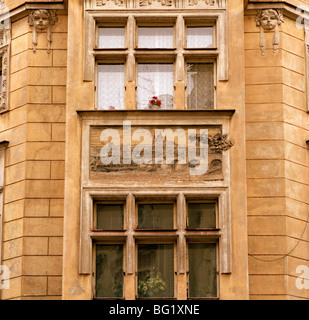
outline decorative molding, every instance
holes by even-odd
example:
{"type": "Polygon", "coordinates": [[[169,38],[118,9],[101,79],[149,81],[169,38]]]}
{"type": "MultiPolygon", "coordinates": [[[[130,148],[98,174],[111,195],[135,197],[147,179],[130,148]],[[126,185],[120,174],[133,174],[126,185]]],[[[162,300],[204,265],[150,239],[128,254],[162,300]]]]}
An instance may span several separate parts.
{"type": "Polygon", "coordinates": [[[160,2],[162,6],[172,6],[173,4],[173,0],[139,0],[139,5],[142,6],[146,6],[150,5],[154,2],[156,1],[160,2]]]}
{"type": "Polygon", "coordinates": [[[198,5],[200,1],[204,2],[206,5],[207,6],[215,6],[216,4],[216,0],[188,0],[188,5],[190,6],[194,6],[198,5]]]}
{"type": "Polygon", "coordinates": [[[280,8],[280,10],[272,9],[266,9],[262,10],[257,10],[256,23],[259,28],[260,26],[260,46],[262,54],[263,55],[265,55],[265,47],[264,30],[269,31],[275,30],[274,33],[273,48],[273,52],[277,54],[279,47],[279,25],[284,22],[283,12],[280,8]]]}
{"type": "Polygon", "coordinates": [[[116,6],[123,6],[124,4],[124,0],[96,0],[96,6],[105,6],[107,3],[107,1],[112,1],[114,2],[116,6]]]}
{"type": "Polygon", "coordinates": [[[10,39],[11,35],[10,30],[10,25],[6,25],[7,29],[0,29],[0,49],[1,69],[2,75],[1,79],[0,88],[0,113],[6,112],[8,109],[8,97],[9,87],[8,89],[9,83],[9,65],[10,59],[9,61],[10,53],[10,39]]]}
{"type": "Polygon", "coordinates": [[[305,35],[305,55],[306,71],[305,82],[306,80],[307,95],[306,99],[308,100],[306,101],[307,107],[307,112],[309,112],[309,26],[306,22],[304,25],[305,35]]]}
{"type": "Polygon", "coordinates": [[[50,46],[52,41],[51,36],[51,28],[58,20],[58,18],[55,10],[38,9],[36,10],[31,10],[29,14],[28,21],[29,25],[33,27],[33,52],[35,53],[37,47],[38,41],[37,32],[47,30],[47,52],[50,53],[50,46]]]}

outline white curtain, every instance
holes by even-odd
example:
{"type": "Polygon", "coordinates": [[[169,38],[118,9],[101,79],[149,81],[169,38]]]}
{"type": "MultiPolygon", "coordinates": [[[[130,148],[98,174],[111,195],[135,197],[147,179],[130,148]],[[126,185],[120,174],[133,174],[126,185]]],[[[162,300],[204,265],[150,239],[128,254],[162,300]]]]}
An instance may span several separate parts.
{"type": "Polygon", "coordinates": [[[138,109],[148,109],[148,105],[149,101],[155,96],[162,101],[161,109],[173,109],[173,64],[138,64],[138,109]]]}
{"type": "Polygon", "coordinates": [[[125,29],[123,28],[106,28],[100,27],[102,28],[98,28],[98,48],[107,48],[105,49],[112,48],[124,48],[125,44],[125,29]]]}
{"type": "Polygon", "coordinates": [[[103,64],[98,64],[98,85],[97,89],[98,93],[98,109],[124,109],[124,64],[111,65],[103,64]]]}
{"type": "Polygon", "coordinates": [[[173,27],[161,27],[157,28],[143,27],[139,27],[138,30],[138,48],[156,48],[160,49],[165,48],[173,48],[174,46],[173,36],[174,30],[173,32],[173,27]]]}
{"type": "Polygon", "coordinates": [[[213,45],[213,27],[187,27],[187,48],[205,48],[212,47],[213,45]]]}

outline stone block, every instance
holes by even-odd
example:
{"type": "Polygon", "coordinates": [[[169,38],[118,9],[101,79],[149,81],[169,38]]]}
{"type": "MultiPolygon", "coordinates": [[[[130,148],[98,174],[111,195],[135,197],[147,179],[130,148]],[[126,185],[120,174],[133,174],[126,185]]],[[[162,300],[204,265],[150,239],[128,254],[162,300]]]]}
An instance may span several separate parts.
{"type": "Polygon", "coordinates": [[[58,236],[63,236],[63,219],[61,218],[35,218],[31,217],[33,218],[25,218],[24,221],[24,236],[58,236]]]}
{"type": "Polygon", "coordinates": [[[25,162],[21,162],[5,168],[5,181],[6,185],[8,185],[22,180],[25,179],[26,173],[26,164],[25,162]]]}
{"type": "Polygon", "coordinates": [[[256,123],[250,122],[251,123],[246,123],[246,140],[283,140],[284,138],[284,126],[283,122],[260,122],[256,123]]]}
{"type": "Polygon", "coordinates": [[[62,85],[66,85],[66,68],[58,68],[54,67],[50,68],[36,67],[31,67],[33,68],[29,68],[29,85],[53,85],[51,86],[58,85],[56,86],[62,85]]]}
{"type": "Polygon", "coordinates": [[[287,293],[287,277],[284,275],[251,275],[249,278],[250,293],[253,294],[264,294],[262,295],[270,294],[275,295],[282,294],[282,295],[287,293]]]}
{"type": "Polygon", "coordinates": [[[29,104],[27,107],[27,111],[28,121],[31,122],[65,122],[65,106],[63,105],[41,105],[29,104]]]}
{"type": "Polygon", "coordinates": [[[286,217],[284,216],[248,216],[248,235],[252,235],[259,236],[261,235],[266,236],[277,235],[275,236],[281,235],[285,235],[286,233],[286,217]]]}
{"type": "Polygon", "coordinates": [[[17,108],[26,104],[28,99],[28,87],[24,87],[22,88],[10,93],[10,101],[9,106],[10,104],[10,110],[17,108]]]}
{"type": "Polygon", "coordinates": [[[248,239],[248,248],[249,254],[257,255],[264,259],[267,259],[269,255],[280,257],[286,254],[287,252],[286,242],[287,240],[286,236],[249,236],[248,239]]]}
{"type": "Polygon", "coordinates": [[[53,50],[53,66],[56,67],[66,67],[67,63],[67,50],[53,50]]]}
{"type": "Polygon", "coordinates": [[[50,162],[48,161],[27,161],[26,164],[26,179],[50,179],[50,162]]]}
{"type": "Polygon", "coordinates": [[[32,37],[29,36],[27,32],[26,34],[20,36],[12,40],[11,45],[11,56],[13,56],[17,54],[27,50],[28,49],[29,39],[30,38],[32,42],[32,37]]]}
{"type": "MultiPolygon", "coordinates": [[[[285,259],[275,260],[277,261],[265,262],[261,261],[253,258],[254,257],[249,256],[248,260],[249,266],[249,277],[252,275],[263,275],[270,274],[268,275],[275,274],[285,274],[285,259]]],[[[267,260],[272,260],[277,259],[277,256],[259,256],[259,258],[267,260]]]]}
{"type": "Polygon", "coordinates": [[[305,67],[304,58],[298,56],[286,51],[282,50],[282,65],[283,67],[303,75],[305,74],[305,67]]]}
{"type": "Polygon", "coordinates": [[[49,214],[49,199],[25,199],[25,217],[47,217],[49,214]]]}
{"type": "Polygon", "coordinates": [[[34,54],[32,50],[28,50],[27,55],[28,53],[28,63],[29,67],[51,67],[52,65],[53,57],[52,53],[48,53],[47,50],[37,50],[34,54]]]}
{"type": "Polygon", "coordinates": [[[65,132],[66,128],[65,127],[65,123],[53,123],[52,126],[52,141],[65,141],[65,132]]]}
{"type": "Polygon", "coordinates": [[[250,196],[247,200],[247,211],[248,215],[273,215],[271,216],[280,215],[285,215],[286,213],[286,199],[281,197],[263,198],[250,198],[250,196]]]}
{"type": "Polygon", "coordinates": [[[1,290],[1,299],[4,300],[12,299],[20,297],[21,293],[21,277],[15,277],[17,278],[10,279],[10,288],[5,290],[1,290]]]}
{"type": "Polygon", "coordinates": [[[21,181],[10,185],[7,185],[4,189],[4,199],[5,203],[7,203],[18,200],[23,199],[25,196],[25,181],[21,181]]]}
{"type": "Polygon", "coordinates": [[[53,86],[53,103],[64,104],[66,103],[66,87],[64,86],[53,86]]]}
{"type": "Polygon", "coordinates": [[[280,67],[250,67],[245,68],[245,77],[246,85],[250,85],[269,84],[275,84],[282,83],[282,68],[280,67]]]}
{"type": "Polygon", "coordinates": [[[28,102],[31,103],[50,104],[52,101],[52,87],[48,86],[28,86],[28,102]]]}
{"type": "Polygon", "coordinates": [[[21,35],[26,35],[31,31],[30,28],[27,17],[23,17],[23,18],[13,22],[11,25],[12,35],[11,35],[13,40],[18,37],[23,36],[21,35]]]}
{"type": "Polygon", "coordinates": [[[65,162],[63,161],[52,161],[51,164],[51,179],[64,179],[65,177],[65,162]]]}
{"type": "Polygon", "coordinates": [[[27,276],[23,276],[22,279],[22,295],[27,296],[35,296],[46,295],[47,293],[47,277],[41,277],[27,276]]]}
{"type": "Polygon", "coordinates": [[[49,255],[62,255],[63,253],[63,238],[61,237],[50,237],[49,240],[48,247],[48,251],[49,255]]]}
{"type": "Polygon", "coordinates": [[[27,51],[24,51],[16,55],[11,58],[10,69],[10,73],[12,74],[22,69],[25,69],[28,65],[28,55],[27,51]]]}
{"type": "MultiPolygon", "coordinates": [[[[13,258],[19,257],[22,255],[23,251],[23,243],[22,238],[18,238],[13,240],[5,241],[3,243],[3,264],[7,264],[6,260],[8,261],[13,258]]],[[[3,226],[6,227],[6,225],[3,226]]]]}
{"type": "Polygon", "coordinates": [[[28,83],[28,68],[25,68],[10,75],[10,92],[14,91],[23,87],[27,85],[28,83]]]}
{"type": "Polygon", "coordinates": [[[29,142],[27,145],[27,154],[26,156],[28,160],[64,160],[65,156],[65,144],[62,142],[29,142]]]}
{"type": "Polygon", "coordinates": [[[23,248],[23,254],[26,255],[47,255],[48,253],[48,237],[24,237],[23,248]]]}
{"type": "Polygon", "coordinates": [[[247,160],[246,164],[247,170],[247,178],[281,178],[285,176],[285,164],[284,160],[247,160]]]}
{"type": "Polygon", "coordinates": [[[23,217],[24,215],[24,204],[25,200],[23,199],[21,200],[20,200],[8,203],[4,205],[3,214],[3,221],[6,222],[13,220],[19,219],[23,217]]]}
{"type": "Polygon", "coordinates": [[[24,143],[13,147],[10,147],[6,149],[5,158],[5,162],[6,166],[12,165],[25,160],[26,158],[26,144],[24,143]]]}
{"type": "Polygon", "coordinates": [[[16,220],[4,223],[3,228],[3,241],[6,241],[22,237],[23,235],[23,228],[24,224],[23,223],[23,219],[20,219],[16,220]]]}
{"type": "Polygon", "coordinates": [[[246,145],[247,159],[284,159],[285,157],[285,145],[283,141],[247,141],[246,145]]]}
{"type": "Polygon", "coordinates": [[[285,179],[281,178],[277,178],[279,179],[247,179],[247,195],[250,197],[270,197],[285,196],[285,179]]]}
{"type": "Polygon", "coordinates": [[[27,141],[51,141],[51,124],[49,123],[28,123],[27,126],[27,141]]]}
{"type": "Polygon", "coordinates": [[[62,273],[62,257],[60,256],[24,256],[23,263],[23,274],[26,275],[38,276],[45,275],[56,275],[60,276],[62,273]]]}
{"type": "MultiPolygon", "coordinates": [[[[2,260],[2,264],[7,266],[9,268],[10,274],[10,278],[11,280],[14,278],[21,276],[22,272],[22,257],[20,256],[15,258],[10,258],[9,260],[3,261],[2,260]]],[[[14,241],[16,241],[15,239],[14,241]]]]}
{"type": "Polygon", "coordinates": [[[283,100],[282,84],[272,84],[270,85],[254,85],[246,86],[246,103],[281,103],[283,100]]]}
{"type": "Polygon", "coordinates": [[[50,216],[53,217],[63,217],[64,215],[64,200],[62,199],[50,199],[50,216]]]}
{"type": "Polygon", "coordinates": [[[53,276],[49,276],[48,279],[48,295],[60,295],[61,297],[62,291],[62,277],[53,276]]]}
{"type": "Polygon", "coordinates": [[[26,180],[26,182],[25,193],[27,198],[63,198],[64,196],[64,180],[26,180]]]}

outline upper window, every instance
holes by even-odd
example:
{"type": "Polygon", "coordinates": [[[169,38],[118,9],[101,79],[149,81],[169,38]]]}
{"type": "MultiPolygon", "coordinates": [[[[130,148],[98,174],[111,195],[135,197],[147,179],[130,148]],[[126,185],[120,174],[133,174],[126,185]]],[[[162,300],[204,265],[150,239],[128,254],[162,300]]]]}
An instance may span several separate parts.
{"type": "Polygon", "coordinates": [[[105,22],[103,17],[97,25],[97,45],[95,49],[97,72],[97,108],[106,110],[123,109],[159,110],[172,109],[215,109],[217,50],[215,46],[217,41],[215,36],[216,20],[197,21],[187,18],[177,21],[177,17],[160,18],[159,22],[146,18],[133,16],[119,23],[111,22],[110,18],[105,22]]]}
{"type": "Polygon", "coordinates": [[[117,49],[121,49],[125,48],[125,28],[123,27],[99,27],[98,30],[98,48],[107,49],[113,49],[113,48],[117,49]]]}
{"type": "Polygon", "coordinates": [[[186,47],[191,49],[196,48],[212,48],[214,43],[213,34],[213,27],[192,27],[188,26],[187,28],[186,47]]]}
{"type": "Polygon", "coordinates": [[[174,48],[174,31],[173,27],[139,27],[138,30],[138,48],[161,49],[169,49],[174,48]]]}

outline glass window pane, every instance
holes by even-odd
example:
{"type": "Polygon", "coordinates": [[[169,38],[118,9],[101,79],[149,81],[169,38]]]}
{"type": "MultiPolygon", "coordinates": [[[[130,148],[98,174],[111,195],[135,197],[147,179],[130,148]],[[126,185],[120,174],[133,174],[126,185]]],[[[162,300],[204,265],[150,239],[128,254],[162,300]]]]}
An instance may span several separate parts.
{"type": "Polygon", "coordinates": [[[187,48],[206,48],[213,47],[213,27],[187,27],[187,48]]]}
{"type": "Polygon", "coordinates": [[[112,48],[124,48],[125,44],[125,29],[123,28],[111,28],[101,27],[99,28],[98,29],[98,48],[107,48],[105,49],[112,48]]]}
{"type": "Polygon", "coordinates": [[[173,215],[174,204],[138,204],[138,229],[173,229],[173,215]]]}
{"type": "Polygon", "coordinates": [[[174,47],[173,36],[173,27],[160,27],[156,28],[144,27],[139,27],[138,30],[138,48],[172,48],[174,47]]]}
{"type": "Polygon", "coordinates": [[[123,245],[112,244],[114,245],[97,245],[96,248],[96,297],[111,298],[123,298],[123,245]]]}
{"type": "Polygon", "coordinates": [[[122,204],[97,204],[96,209],[97,207],[97,229],[110,230],[119,230],[123,229],[123,223],[124,205],[122,204]]]}
{"type": "Polygon", "coordinates": [[[103,64],[98,64],[98,80],[97,78],[98,85],[98,109],[124,109],[124,64],[115,64],[111,65],[103,64]]]}
{"type": "Polygon", "coordinates": [[[174,297],[174,259],[173,244],[144,244],[142,245],[138,245],[138,298],[170,298],[174,297]]]}
{"type": "Polygon", "coordinates": [[[150,109],[154,108],[165,109],[173,109],[173,64],[138,64],[138,109],[150,109]],[[150,101],[154,98],[152,97],[157,97],[161,101],[161,105],[158,107],[156,106],[154,107],[150,105],[150,101]]]}
{"type": "Polygon", "coordinates": [[[212,243],[188,243],[189,259],[189,298],[198,298],[217,297],[217,281],[216,258],[216,244],[212,243]]]}
{"type": "Polygon", "coordinates": [[[188,228],[216,228],[216,212],[215,203],[188,203],[188,228]]]}
{"type": "Polygon", "coordinates": [[[187,64],[187,103],[188,109],[214,109],[214,91],[213,68],[213,63],[194,63],[192,64],[187,64]]]}

